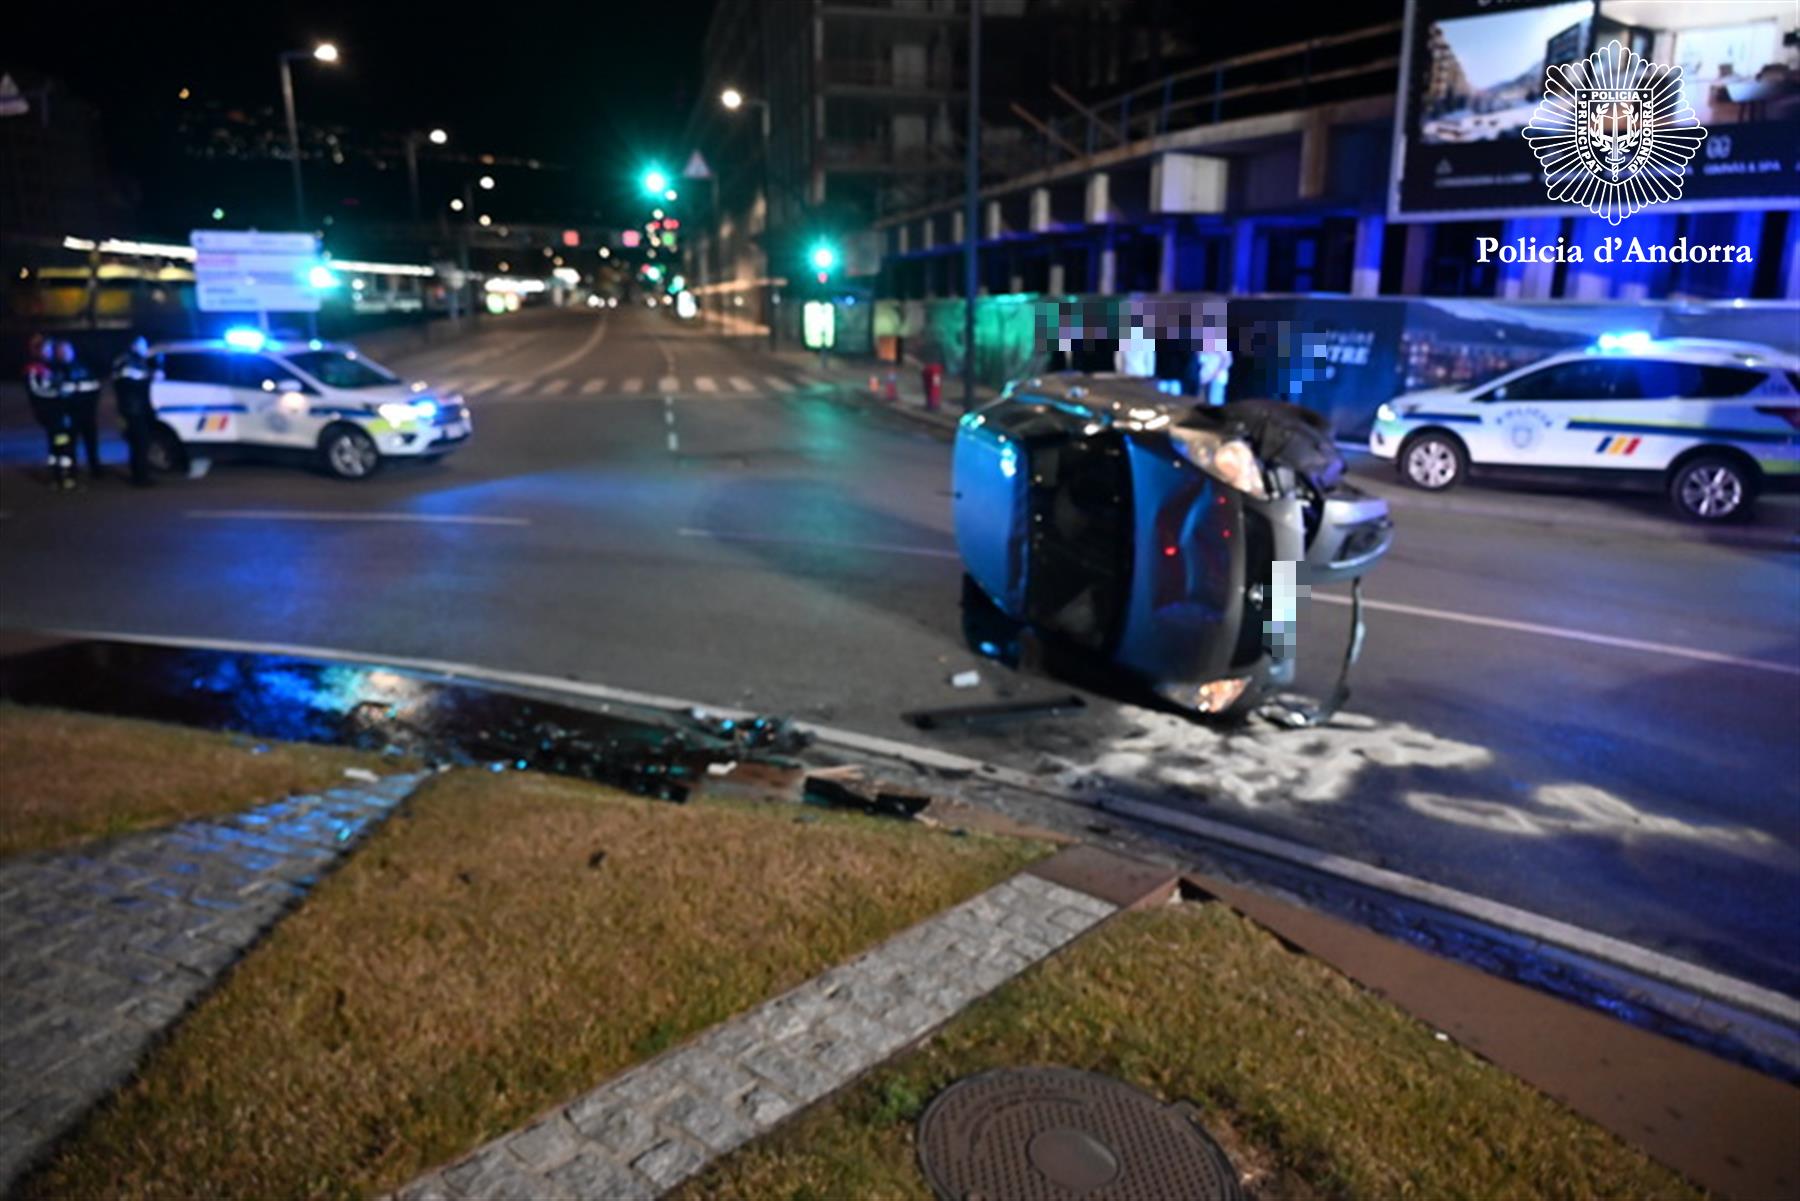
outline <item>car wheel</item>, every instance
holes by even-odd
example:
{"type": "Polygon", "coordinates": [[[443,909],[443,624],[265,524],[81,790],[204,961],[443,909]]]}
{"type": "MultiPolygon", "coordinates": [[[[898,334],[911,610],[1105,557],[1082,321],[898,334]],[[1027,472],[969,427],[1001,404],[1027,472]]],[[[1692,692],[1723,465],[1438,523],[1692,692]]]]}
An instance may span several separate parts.
{"type": "Polygon", "coordinates": [[[1449,435],[1438,433],[1426,433],[1409,440],[1401,449],[1397,462],[1400,477],[1407,483],[1427,491],[1441,491],[1449,489],[1461,481],[1467,470],[1467,453],[1460,441],[1449,435]]]}
{"type": "Polygon", "coordinates": [[[1755,496],[1754,480],[1746,467],[1734,458],[1722,455],[1702,455],[1686,462],[1674,473],[1669,486],[1669,496],[1676,510],[1687,519],[1703,522],[1727,522],[1741,519],[1747,515],[1755,496]]]}
{"type": "Polygon", "coordinates": [[[362,479],[372,475],[380,465],[380,454],[372,438],[362,430],[350,425],[340,425],[327,430],[320,443],[320,453],[326,469],[340,479],[362,479]]]}
{"type": "Polygon", "coordinates": [[[146,449],[146,459],[152,471],[163,474],[182,473],[188,469],[188,458],[185,448],[177,435],[167,425],[159,425],[151,432],[146,449]]]}

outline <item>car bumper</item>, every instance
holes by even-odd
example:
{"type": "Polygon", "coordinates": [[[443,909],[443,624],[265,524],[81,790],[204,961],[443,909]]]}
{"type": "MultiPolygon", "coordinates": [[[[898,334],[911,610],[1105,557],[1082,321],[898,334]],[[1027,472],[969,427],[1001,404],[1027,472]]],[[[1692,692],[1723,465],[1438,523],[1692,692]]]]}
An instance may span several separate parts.
{"type": "Polygon", "coordinates": [[[389,431],[376,436],[377,445],[384,456],[411,457],[444,453],[468,441],[472,435],[472,423],[465,417],[449,424],[420,427],[416,429],[403,428],[389,431]]]}

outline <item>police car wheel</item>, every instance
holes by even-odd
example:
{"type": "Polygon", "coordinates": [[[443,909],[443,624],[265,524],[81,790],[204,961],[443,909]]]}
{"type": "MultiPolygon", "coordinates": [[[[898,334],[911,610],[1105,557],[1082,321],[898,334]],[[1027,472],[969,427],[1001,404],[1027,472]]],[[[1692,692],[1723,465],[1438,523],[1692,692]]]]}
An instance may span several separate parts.
{"type": "Polygon", "coordinates": [[[1746,515],[1754,495],[1752,481],[1743,465],[1725,456],[1706,455],[1688,461],[1673,475],[1668,493],[1677,511],[1691,520],[1706,522],[1724,522],[1739,519],[1746,515]]]}
{"type": "Polygon", "coordinates": [[[1427,433],[1409,440],[1402,448],[1398,458],[1399,473],[1404,481],[1416,487],[1431,491],[1445,490],[1460,482],[1467,469],[1467,455],[1460,443],[1445,434],[1427,433]]]}
{"type": "Polygon", "coordinates": [[[321,441],[320,449],[324,465],[336,477],[346,479],[361,479],[373,474],[380,464],[379,452],[373,440],[364,431],[344,424],[328,430],[321,441]]]}
{"type": "Polygon", "coordinates": [[[185,449],[178,436],[166,426],[159,426],[151,433],[146,450],[146,458],[152,471],[160,473],[177,473],[187,470],[187,457],[185,449]]]}

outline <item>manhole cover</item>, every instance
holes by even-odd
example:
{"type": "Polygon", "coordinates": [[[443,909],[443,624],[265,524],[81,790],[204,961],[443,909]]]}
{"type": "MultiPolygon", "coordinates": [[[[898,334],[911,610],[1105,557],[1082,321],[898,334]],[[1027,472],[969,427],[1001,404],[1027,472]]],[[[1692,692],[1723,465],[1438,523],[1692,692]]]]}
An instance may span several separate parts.
{"type": "Polygon", "coordinates": [[[1135,1201],[1242,1201],[1236,1175],[1223,1153],[1181,1106],[1167,1106],[1145,1092],[1110,1077],[1064,1068],[998,1069],[959,1081],[938,1096],[920,1119],[918,1135],[920,1165],[929,1183],[943,1201],[1135,1201]]]}

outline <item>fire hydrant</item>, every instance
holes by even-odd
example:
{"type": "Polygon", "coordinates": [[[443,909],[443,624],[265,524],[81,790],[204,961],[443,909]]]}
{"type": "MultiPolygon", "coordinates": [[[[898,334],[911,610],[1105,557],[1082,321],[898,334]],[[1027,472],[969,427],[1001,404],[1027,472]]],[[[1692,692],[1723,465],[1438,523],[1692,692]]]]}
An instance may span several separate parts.
{"type": "Polygon", "coordinates": [[[941,407],[944,367],[942,363],[933,362],[925,365],[922,370],[922,380],[926,410],[936,411],[941,407]]]}

